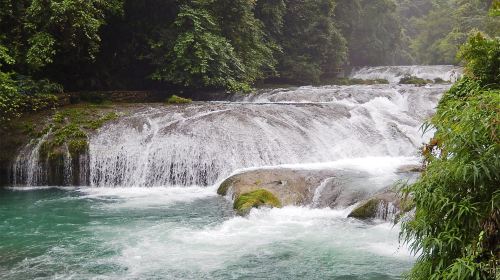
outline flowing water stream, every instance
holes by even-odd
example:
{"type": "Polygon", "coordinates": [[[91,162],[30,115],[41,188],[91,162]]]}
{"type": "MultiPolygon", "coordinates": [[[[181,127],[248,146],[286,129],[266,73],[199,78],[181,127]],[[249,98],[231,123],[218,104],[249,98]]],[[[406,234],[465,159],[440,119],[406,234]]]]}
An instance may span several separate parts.
{"type": "MultiPolygon", "coordinates": [[[[350,209],[313,208],[321,193],[320,185],[311,206],[276,209],[255,209],[246,217],[235,216],[229,201],[216,195],[217,184],[231,174],[250,168],[283,165],[306,169],[339,169],[370,174],[365,180],[353,179],[350,184],[367,188],[379,188],[396,182],[397,167],[418,162],[418,149],[431,135],[421,135],[419,127],[431,115],[442,93],[449,88],[449,84],[434,84],[421,87],[393,83],[386,85],[370,85],[306,87],[260,91],[232,102],[203,102],[179,106],[141,105],[131,114],[106,125],[90,138],[88,155],[80,160],[80,181],[89,186],[45,187],[46,171],[38,155],[41,142],[31,143],[22,150],[13,166],[13,187],[0,191],[0,275],[2,279],[320,279],[397,279],[411,267],[414,259],[405,247],[398,244],[398,227],[381,221],[361,222],[347,217],[350,209]]],[[[406,73],[429,79],[457,79],[461,69],[447,66],[423,67],[422,66],[363,68],[352,75],[359,78],[385,78],[393,82],[406,73]]],[[[74,182],[69,164],[64,182],[74,182]]]]}

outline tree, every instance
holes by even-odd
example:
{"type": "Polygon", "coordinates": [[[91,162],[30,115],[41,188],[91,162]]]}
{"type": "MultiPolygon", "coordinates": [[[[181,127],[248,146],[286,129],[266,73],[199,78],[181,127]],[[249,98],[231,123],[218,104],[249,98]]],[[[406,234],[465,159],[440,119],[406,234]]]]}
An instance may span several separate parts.
{"type": "Polygon", "coordinates": [[[402,29],[397,12],[397,6],[393,0],[360,0],[361,12],[359,19],[348,39],[349,43],[349,60],[351,64],[356,66],[375,65],[391,65],[396,64],[400,60],[407,59],[407,54],[400,52],[403,38],[402,29]]]}
{"type": "Polygon", "coordinates": [[[474,30],[481,30],[492,36],[496,36],[500,35],[500,19],[488,15],[488,10],[492,1],[474,0],[453,0],[439,1],[433,0],[433,7],[428,14],[416,21],[416,33],[411,46],[414,54],[419,63],[430,64],[453,64],[458,62],[456,56],[459,46],[466,42],[469,33],[474,30]]]}
{"type": "Polygon", "coordinates": [[[334,11],[335,5],[334,1],[330,0],[315,1],[311,0],[302,1],[296,0],[286,0],[287,9],[284,19],[284,28],[280,40],[283,50],[283,54],[280,58],[279,72],[282,78],[301,83],[319,83],[322,77],[333,76],[335,69],[343,64],[346,58],[346,42],[340,31],[337,27],[334,20],[334,11]]]}
{"type": "Polygon", "coordinates": [[[424,148],[426,168],[419,181],[403,190],[404,195],[411,198],[415,204],[416,210],[413,218],[403,222],[401,236],[410,246],[414,253],[420,254],[417,262],[411,272],[407,275],[407,279],[498,279],[499,273],[500,255],[500,112],[497,107],[500,102],[500,77],[499,73],[500,51],[500,39],[489,39],[480,34],[471,37],[465,46],[461,49],[460,56],[466,63],[466,77],[456,83],[443,97],[438,106],[437,112],[428,125],[436,130],[433,141],[424,148]]]}
{"type": "Polygon", "coordinates": [[[196,5],[192,6],[182,5],[173,26],[176,36],[173,42],[169,42],[170,30],[166,31],[162,40],[158,42],[153,46],[159,53],[155,78],[190,87],[221,87],[236,90],[246,87],[244,67],[234,51],[228,40],[220,35],[220,30],[215,19],[203,5],[196,5]]]}
{"type": "Polygon", "coordinates": [[[265,77],[265,73],[273,73],[276,62],[274,55],[275,51],[279,50],[274,41],[266,36],[264,29],[264,23],[255,17],[256,0],[219,0],[213,1],[208,5],[208,9],[214,13],[216,20],[220,25],[221,31],[221,35],[227,39],[233,47],[244,68],[245,78],[244,82],[254,83],[254,81],[265,77]]]}

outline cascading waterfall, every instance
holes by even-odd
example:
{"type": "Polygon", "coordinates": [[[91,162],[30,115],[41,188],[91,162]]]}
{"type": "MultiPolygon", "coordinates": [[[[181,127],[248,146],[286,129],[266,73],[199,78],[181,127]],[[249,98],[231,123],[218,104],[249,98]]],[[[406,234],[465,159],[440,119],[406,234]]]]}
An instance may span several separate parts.
{"type": "MultiPolygon", "coordinates": [[[[180,106],[151,105],[137,110],[132,114],[103,127],[89,139],[88,153],[73,161],[68,153],[65,158],[64,173],[72,175],[64,180],[64,185],[73,182],[88,183],[93,186],[128,186],[211,185],[223,179],[233,171],[242,168],[284,164],[325,162],[348,158],[375,156],[414,156],[419,146],[426,140],[419,130],[421,123],[434,113],[434,109],[442,93],[450,87],[445,84],[437,84],[420,87],[391,84],[387,85],[370,85],[307,87],[270,90],[251,94],[234,102],[203,102],[180,106]],[[79,178],[72,178],[76,173],[79,178]]],[[[42,139],[36,145],[30,144],[22,151],[13,167],[15,185],[45,185],[43,175],[45,171],[37,155],[42,139]]],[[[448,66],[412,67],[410,72],[431,78],[450,76],[449,71],[459,72],[459,68],[448,66]]],[[[367,73],[387,77],[392,74],[391,81],[403,74],[392,69],[407,69],[403,67],[383,68],[362,68],[353,77],[366,77],[367,73]]]]}
{"type": "Polygon", "coordinates": [[[416,66],[389,66],[369,67],[365,67],[353,72],[350,78],[367,79],[365,80],[374,79],[383,79],[387,80],[391,83],[398,83],[403,76],[408,75],[433,81],[440,78],[443,81],[454,82],[462,76],[463,68],[451,65],[429,66],[416,66]]]}
{"type": "Polygon", "coordinates": [[[65,153],[63,159],[63,181],[64,185],[71,185],[73,184],[72,180],[73,168],[72,169],[73,164],[73,160],[68,148],[66,144],[65,146],[65,153]]]}
{"type": "Polygon", "coordinates": [[[354,157],[377,156],[413,156],[417,148],[422,142],[419,126],[433,112],[433,108],[445,87],[416,88],[399,86],[391,87],[367,86],[303,88],[292,91],[282,91],[250,97],[239,103],[207,103],[173,108],[158,106],[144,109],[141,113],[125,118],[101,131],[90,140],[90,182],[96,186],[111,186],[210,185],[224,178],[236,169],[255,166],[310,162],[322,162],[354,157]],[[306,91],[313,102],[303,103],[306,91]]]}
{"type": "Polygon", "coordinates": [[[46,182],[47,176],[47,170],[43,168],[42,164],[40,160],[40,150],[41,146],[46,140],[50,133],[49,131],[38,139],[26,145],[19,153],[12,167],[12,179],[14,185],[22,185],[35,186],[42,185],[46,182]]]}

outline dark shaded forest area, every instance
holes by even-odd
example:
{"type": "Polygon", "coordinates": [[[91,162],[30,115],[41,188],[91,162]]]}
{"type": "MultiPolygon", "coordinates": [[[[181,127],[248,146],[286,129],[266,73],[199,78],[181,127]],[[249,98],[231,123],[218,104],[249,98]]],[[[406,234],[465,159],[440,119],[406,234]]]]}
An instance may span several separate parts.
{"type": "Polygon", "coordinates": [[[166,0],[133,1],[123,0],[104,1],[100,0],[83,1],[75,0],[34,0],[10,1],[2,0],[0,4],[0,45],[3,75],[14,72],[17,79],[29,75],[37,79],[47,79],[62,84],[66,90],[113,89],[141,89],[176,85],[199,88],[225,88],[233,90],[244,89],[258,80],[278,78],[288,82],[313,83],[332,76],[341,68],[349,66],[410,64],[454,64],[458,46],[465,42],[469,30],[480,29],[491,35],[498,31],[498,20],[487,16],[491,1],[450,0],[446,1],[424,0],[413,1],[407,0],[310,0],[304,1],[288,0],[188,1],[166,0]]]}

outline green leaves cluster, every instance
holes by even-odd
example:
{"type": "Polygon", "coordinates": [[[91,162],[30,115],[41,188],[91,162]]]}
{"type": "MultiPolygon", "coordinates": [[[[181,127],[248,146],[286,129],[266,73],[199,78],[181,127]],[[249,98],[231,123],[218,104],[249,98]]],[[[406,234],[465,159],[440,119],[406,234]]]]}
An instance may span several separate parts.
{"type": "Polygon", "coordinates": [[[70,75],[72,71],[65,70],[78,68],[78,63],[94,59],[99,50],[101,39],[99,32],[108,13],[118,13],[121,8],[121,0],[108,1],[98,0],[83,1],[79,0],[25,0],[13,1],[1,0],[0,5],[0,120],[2,128],[23,112],[40,110],[54,107],[57,102],[57,97],[53,95],[62,92],[62,86],[45,79],[39,79],[48,76],[57,80],[58,76],[70,75]]]}
{"type": "Polygon", "coordinates": [[[323,76],[333,76],[334,70],[346,61],[346,42],[341,32],[336,25],[334,13],[336,0],[315,1],[311,0],[302,1],[288,0],[261,1],[247,0],[229,1],[225,0],[211,1],[188,1],[179,6],[177,14],[172,24],[161,28],[159,37],[153,45],[152,60],[156,66],[154,78],[188,87],[203,88],[223,88],[231,90],[248,90],[255,81],[270,78],[280,78],[299,83],[318,83],[323,76]]]}
{"type": "Polygon", "coordinates": [[[56,107],[58,100],[56,93],[60,93],[62,89],[60,85],[45,80],[35,81],[28,77],[19,76],[14,73],[4,73],[0,71],[0,128],[6,128],[12,120],[18,117],[24,112],[34,112],[56,107]]]}
{"type": "Polygon", "coordinates": [[[173,26],[174,32],[176,37],[172,44],[169,37],[171,30],[162,36],[160,41],[154,47],[159,54],[156,64],[158,65],[154,78],[167,81],[186,86],[199,87],[221,87],[236,90],[244,88],[246,79],[245,72],[245,66],[239,58],[230,42],[220,34],[220,28],[215,19],[203,5],[193,7],[182,5],[173,26]]]}
{"type": "Polygon", "coordinates": [[[426,169],[419,181],[403,190],[404,194],[411,196],[416,206],[415,217],[403,223],[401,236],[420,257],[412,271],[408,275],[407,279],[497,279],[500,261],[500,97],[498,67],[500,39],[488,39],[480,34],[471,37],[460,53],[467,63],[467,75],[450,89],[439,103],[437,113],[428,124],[436,129],[434,140],[426,148],[426,169]]]}
{"type": "Polygon", "coordinates": [[[346,41],[336,23],[335,18],[335,1],[326,0],[314,1],[285,1],[287,7],[284,17],[284,24],[282,35],[278,37],[283,49],[283,54],[280,58],[279,72],[283,78],[293,82],[304,83],[319,83],[322,78],[330,77],[334,77],[336,68],[340,67],[346,61],[347,55],[347,50],[346,41]]]}

